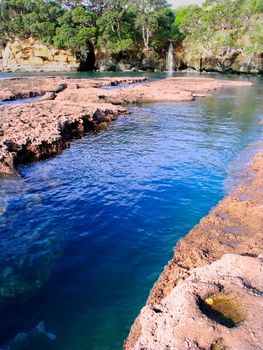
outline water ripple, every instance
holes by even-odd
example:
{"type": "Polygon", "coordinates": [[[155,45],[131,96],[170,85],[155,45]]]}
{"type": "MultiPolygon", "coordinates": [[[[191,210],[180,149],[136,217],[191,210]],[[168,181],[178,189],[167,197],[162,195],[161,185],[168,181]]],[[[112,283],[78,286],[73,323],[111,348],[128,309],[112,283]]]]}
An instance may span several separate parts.
{"type": "Polygon", "coordinates": [[[253,93],[259,96],[262,92],[261,84],[249,93],[232,90],[227,94],[221,92],[209,99],[188,103],[148,105],[132,107],[130,116],[119,118],[107,131],[90,135],[72,143],[71,147],[56,157],[19,168],[24,177],[13,179],[1,179],[0,184],[0,263],[1,269],[0,316],[7,321],[0,329],[0,344],[8,341],[19,332],[29,332],[43,319],[57,336],[56,340],[47,344],[41,337],[33,340],[30,349],[71,350],[92,350],[119,349],[133,319],[143,304],[151,286],[172,254],[172,248],[176,241],[195,225],[223,195],[224,183],[229,166],[240,152],[251,142],[260,138],[262,134],[259,126],[260,108],[254,105],[253,93]],[[11,303],[14,295],[16,300],[15,306],[11,303]]]}

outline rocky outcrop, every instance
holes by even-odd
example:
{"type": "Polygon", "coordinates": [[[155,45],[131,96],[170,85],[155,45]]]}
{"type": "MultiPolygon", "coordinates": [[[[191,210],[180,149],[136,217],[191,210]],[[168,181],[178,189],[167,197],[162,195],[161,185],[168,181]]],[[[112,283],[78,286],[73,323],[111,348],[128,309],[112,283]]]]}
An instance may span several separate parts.
{"type": "MultiPolygon", "coordinates": [[[[263,288],[262,275],[262,260],[245,259],[244,256],[251,257],[262,255],[263,250],[263,153],[258,153],[246,173],[245,180],[229,195],[218,204],[190,233],[180,240],[175,249],[174,257],[168,264],[151,291],[146,307],[136,320],[126,341],[125,350],[198,349],[208,350],[213,349],[245,350],[261,349],[263,343],[262,322],[257,316],[262,313],[260,306],[263,288]],[[245,321],[231,331],[226,327],[218,324],[217,320],[202,314],[205,309],[210,308],[204,304],[204,299],[221,292],[239,295],[240,302],[244,301],[244,308],[246,315],[245,321]],[[227,345],[216,348],[211,346],[217,337],[222,337],[227,345]],[[160,336],[160,330],[164,325],[167,321],[172,328],[168,328],[168,333],[164,332],[160,336]],[[225,254],[239,254],[243,257],[224,258],[217,262],[225,254]],[[162,319],[162,311],[165,304],[168,318],[162,319]],[[148,344],[145,337],[149,335],[148,330],[152,330],[151,339],[148,344]],[[202,313],[197,312],[198,300],[201,304],[202,313]],[[159,315],[159,319],[152,318],[155,312],[159,315]],[[166,304],[167,300],[173,300],[173,304],[166,304]],[[175,298],[183,297],[178,304],[175,298]],[[253,302],[250,295],[257,295],[253,302]],[[181,309],[184,305],[186,312],[181,309]],[[194,270],[199,267],[205,267],[200,269],[194,270]],[[144,310],[148,311],[144,315],[144,310]]],[[[210,314],[219,314],[211,310],[210,314]]]]}
{"type": "Polygon", "coordinates": [[[248,82],[240,82],[209,79],[196,79],[174,78],[145,83],[146,78],[80,79],[54,78],[33,78],[7,79],[1,80],[0,99],[8,101],[23,97],[43,95],[40,100],[25,104],[0,106],[1,119],[0,128],[0,175],[11,175],[16,173],[16,166],[21,163],[29,162],[48,157],[57,153],[69,145],[69,141],[75,137],[80,137],[90,130],[96,130],[104,128],[118,115],[126,113],[126,108],[118,106],[129,103],[171,101],[190,101],[199,96],[205,96],[215,89],[230,87],[247,87],[252,85],[248,82]],[[108,89],[114,85],[121,85],[116,89],[108,89]]]}
{"type": "Polygon", "coordinates": [[[166,54],[165,52],[161,55],[152,50],[129,50],[129,52],[123,52],[114,54],[110,54],[102,48],[97,48],[94,53],[93,47],[90,47],[93,58],[95,62],[80,62],[73,54],[70,50],[60,50],[42,43],[38,39],[30,38],[29,39],[19,40],[18,39],[8,43],[1,49],[0,58],[0,70],[4,71],[15,72],[19,71],[23,72],[38,71],[68,71],[85,70],[87,67],[89,71],[97,69],[101,71],[144,71],[165,70],[165,64],[166,54]]]}
{"type": "Polygon", "coordinates": [[[141,334],[136,342],[130,349],[137,350],[203,350],[207,349],[222,350],[230,349],[241,350],[257,350],[262,349],[263,339],[263,257],[251,257],[232,254],[226,254],[219,260],[199,268],[193,269],[187,278],[181,279],[173,290],[158,305],[148,304],[141,310],[140,319],[141,334]]]}
{"type": "Polygon", "coordinates": [[[158,53],[153,50],[130,50],[127,52],[122,52],[114,54],[110,54],[102,48],[95,50],[96,62],[96,67],[101,71],[164,71],[166,68],[166,51],[161,54],[158,53]]]}
{"type": "Polygon", "coordinates": [[[199,71],[211,71],[223,73],[238,73],[263,74],[263,54],[256,54],[248,53],[241,49],[227,49],[229,50],[220,49],[217,53],[209,54],[202,50],[198,53],[193,50],[191,43],[187,44],[181,45],[176,46],[175,54],[176,60],[176,65],[177,69],[181,69],[190,68],[199,71]]]}
{"type": "Polygon", "coordinates": [[[216,89],[236,87],[249,87],[253,85],[249,82],[220,80],[205,78],[169,78],[161,80],[148,82],[141,84],[137,84],[110,90],[102,89],[94,89],[85,84],[85,81],[81,80],[81,84],[78,89],[67,89],[63,91],[58,95],[57,100],[70,100],[76,103],[86,100],[94,102],[103,102],[117,104],[142,103],[155,102],[169,102],[192,101],[197,97],[203,97],[207,96],[216,89]]]}
{"type": "Polygon", "coordinates": [[[65,102],[61,103],[54,101],[44,101],[20,106],[0,107],[0,109],[3,120],[1,124],[1,130],[2,134],[0,148],[0,160],[1,158],[0,171],[1,174],[12,175],[17,171],[15,169],[17,164],[30,162],[49,157],[58,153],[69,145],[70,140],[81,137],[87,132],[91,130],[98,130],[104,128],[119,115],[123,114],[127,111],[124,108],[106,104],[100,106],[91,103],[77,104],[65,102]]]}
{"type": "Polygon", "coordinates": [[[56,77],[40,78],[26,78],[4,79],[0,82],[1,86],[0,99],[6,101],[14,100],[20,98],[43,95],[41,99],[31,103],[0,106],[1,119],[0,126],[0,175],[11,175],[16,174],[16,166],[21,163],[25,163],[45,158],[58,153],[69,145],[70,140],[83,136],[87,131],[105,129],[109,123],[119,115],[123,115],[127,112],[126,108],[108,103],[101,102],[99,96],[104,90],[98,88],[142,82],[147,78],[126,78],[88,79],[78,80],[56,77]],[[70,96],[79,91],[81,98],[77,103],[73,99],[63,95],[59,98],[58,97],[64,90],[68,90],[70,96]]]}
{"type": "Polygon", "coordinates": [[[0,84],[0,101],[4,102],[7,101],[13,101],[19,99],[41,96],[48,92],[55,94],[60,92],[67,87],[67,78],[51,77],[45,78],[37,77],[27,78],[19,78],[1,79],[0,84]]]}
{"type": "Polygon", "coordinates": [[[9,101],[37,96],[42,96],[46,94],[45,99],[55,99],[59,93],[68,88],[68,92],[75,92],[82,93],[85,91],[91,93],[85,97],[87,101],[91,101],[93,94],[99,95],[99,90],[94,89],[122,85],[126,86],[146,81],[148,79],[144,77],[126,77],[91,79],[80,79],[82,80],[70,79],[67,77],[54,77],[34,77],[20,78],[0,79],[0,102],[9,101]]]}
{"type": "Polygon", "coordinates": [[[72,53],[70,50],[61,50],[45,45],[36,39],[30,38],[29,39],[19,40],[15,40],[6,44],[2,51],[2,57],[1,70],[8,71],[14,72],[19,71],[25,72],[26,71],[73,71],[78,69],[80,63],[72,53]]]}

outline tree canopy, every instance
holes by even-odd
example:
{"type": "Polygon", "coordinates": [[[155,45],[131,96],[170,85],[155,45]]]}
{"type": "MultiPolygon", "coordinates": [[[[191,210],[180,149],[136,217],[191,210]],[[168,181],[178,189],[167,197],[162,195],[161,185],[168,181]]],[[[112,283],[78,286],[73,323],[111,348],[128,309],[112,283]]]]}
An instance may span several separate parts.
{"type": "Polygon", "coordinates": [[[88,1],[74,0],[0,0],[0,41],[3,43],[16,38],[20,39],[32,36],[38,38],[45,43],[51,44],[59,48],[68,48],[80,56],[85,56],[87,48],[87,43],[97,46],[103,46],[111,53],[116,53],[136,47],[143,49],[149,49],[153,46],[157,47],[165,44],[171,33],[174,19],[174,14],[166,0],[92,0],[88,1]]]}
{"type": "Polygon", "coordinates": [[[43,42],[59,48],[70,49],[81,58],[85,59],[90,47],[101,47],[110,54],[125,52],[132,50],[154,50],[159,53],[167,44],[169,40],[191,44],[193,49],[213,54],[219,50],[231,50],[240,49],[255,53],[263,53],[263,0],[206,0],[202,6],[192,5],[175,10],[171,9],[166,0],[28,0],[0,0],[0,45],[12,40],[33,37],[38,38],[43,42]]]}
{"type": "Polygon", "coordinates": [[[193,5],[179,10],[176,17],[176,21],[179,31],[184,38],[186,43],[193,43],[197,51],[205,51],[209,55],[215,55],[219,50],[227,52],[231,50],[243,50],[247,52],[259,53],[263,53],[263,0],[207,0],[203,6],[199,6],[193,5]]]}

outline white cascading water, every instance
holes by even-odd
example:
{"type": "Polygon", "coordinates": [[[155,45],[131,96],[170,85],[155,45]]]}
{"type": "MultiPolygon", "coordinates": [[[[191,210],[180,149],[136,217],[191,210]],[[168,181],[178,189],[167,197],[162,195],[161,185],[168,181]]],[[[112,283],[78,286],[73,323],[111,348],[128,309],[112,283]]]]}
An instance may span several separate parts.
{"type": "Polygon", "coordinates": [[[174,56],[173,51],[174,51],[172,42],[170,42],[168,51],[167,58],[166,67],[167,73],[172,74],[174,70],[174,56]]]}

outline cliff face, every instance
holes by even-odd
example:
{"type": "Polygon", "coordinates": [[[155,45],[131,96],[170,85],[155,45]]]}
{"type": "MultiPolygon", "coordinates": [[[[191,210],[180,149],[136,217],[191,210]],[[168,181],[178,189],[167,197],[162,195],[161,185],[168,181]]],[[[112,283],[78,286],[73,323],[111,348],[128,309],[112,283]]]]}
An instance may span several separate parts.
{"type": "Polygon", "coordinates": [[[156,71],[164,71],[166,68],[166,52],[158,53],[153,50],[141,50],[137,49],[131,50],[127,53],[121,53],[109,54],[104,48],[100,48],[95,51],[96,61],[96,67],[101,71],[156,71]]]}
{"type": "MultiPolygon", "coordinates": [[[[18,71],[75,71],[81,68],[85,71],[85,67],[81,67],[81,62],[72,54],[71,50],[60,50],[43,44],[38,40],[31,38],[20,41],[8,42],[5,48],[0,49],[0,71],[9,71],[13,72],[18,71]]],[[[134,50],[128,53],[110,54],[100,47],[93,52],[96,68],[101,71],[127,71],[132,70],[136,71],[141,70],[148,71],[161,70],[165,70],[165,53],[164,51],[162,57],[153,50],[144,51],[134,50]]],[[[94,63],[87,62],[87,68],[93,67],[94,63]]]]}
{"type": "Polygon", "coordinates": [[[13,43],[9,42],[2,51],[2,60],[0,70],[9,71],[71,71],[77,70],[79,66],[79,62],[70,50],[59,50],[52,47],[49,47],[43,44],[38,40],[31,38],[24,40],[15,40],[13,43]]]}
{"type": "Polygon", "coordinates": [[[177,69],[186,68],[190,68],[199,71],[212,71],[226,73],[242,73],[259,74],[263,74],[263,54],[258,54],[248,53],[241,49],[220,49],[215,52],[211,53],[207,52],[201,48],[197,51],[193,49],[193,45],[190,43],[184,44],[177,46],[175,50],[176,64],[177,69]]]}
{"type": "MultiPolygon", "coordinates": [[[[18,71],[77,71],[80,67],[80,63],[70,50],[60,50],[43,44],[38,40],[30,38],[25,40],[10,42],[0,52],[0,70],[13,72],[18,71]]],[[[200,48],[197,52],[190,43],[175,45],[174,58],[175,56],[175,68],[179,70],[189,68],[199,71],[213,71],[225,73],[240,73],[263,74],[263,54],[249,54],[240,49],[235,49],[226,51],[222,49],[213,54],[209,54],[200,48]]],[[[94,54],[96,60],[95,67],[101,71],[136,71],[140,70],[147,71],[164,71],[166,68],[166,53],[164,49],[161,55],[152,50],[142,51],[135,50],[128,53],[109,54],[102,48],[95,50],[94,54]]]]}

